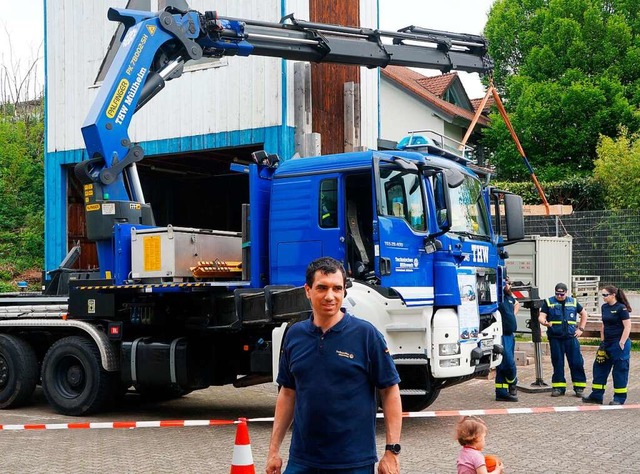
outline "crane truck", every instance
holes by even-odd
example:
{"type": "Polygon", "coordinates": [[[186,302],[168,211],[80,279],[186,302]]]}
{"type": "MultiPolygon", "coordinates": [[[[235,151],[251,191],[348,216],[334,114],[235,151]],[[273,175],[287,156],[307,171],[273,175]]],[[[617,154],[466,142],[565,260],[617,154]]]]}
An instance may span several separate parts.
{"type": "Polygon", "coordinates": [[[276,23],[219,17],[216,12],[181,11],[174,8],[153,12],[111,8],[107,17],[125,26],[121,44],[82,128],[88,158],[74,168],[84,190],[87,236],[97,244],[99,272],[68,272],[68,294],[0,299],[0,409],[26,404],[39,383],[50,405],[59,413],[78,416],[102,410],[132,386],[141,393],[177,397],[198,389],[229,384],[239,387],[275,381],[281,343],[288,327],[311,314],[303,289],[305,268],[314,257],[331,256],[343,262],[350,276],[344,309],[376,326],[384,335],[401,376],[401,396],[405,411],[420,410],[432,403],[443,388],[489,373],[501,360],[501,324],[498,309],[504,272],[505,245],[523,238],[522,198],[490,186],[487,173],[476,172],[466,155],[446,150],[439,140],[420,139],[404,145],[402,150],[366,151],[283,160],[266,152],[255,152],[251,162],[230,164],[228,172],[238,175],[247,191],[248,202],[230,202],[224,188],[217,191],[219,200],[239,215],[240,228],[229,228],[225,222],[212,222],[209,229],[155,225],[151,204],[146,203],[136,168],[145,151],[130,140],[127,131],[133,115],[171,80],[181,76],[185,63],[205,57],[262,55],[301,61],[328,62],[375,67],[395,65],[486,73],[492,68],[485,39],[479,36],[410,27],[394,32],[299,21],[291,15],[276,23]]]}

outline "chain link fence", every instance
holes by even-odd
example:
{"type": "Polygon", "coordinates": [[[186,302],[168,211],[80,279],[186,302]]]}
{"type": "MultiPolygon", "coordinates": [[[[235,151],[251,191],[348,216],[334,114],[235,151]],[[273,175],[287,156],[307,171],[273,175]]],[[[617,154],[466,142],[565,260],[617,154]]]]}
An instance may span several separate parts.
{"type": "Polygon", "coordinates": [[[564,216],[525,216],[525,231],[527,235],[558,236],[571,235],[573,239],[573,255],[572,274],[600,276],[600,286],[611,284],[629,290],[640,291],[640,210],[623,210],[619,211],[583,211],[564,216]]]}

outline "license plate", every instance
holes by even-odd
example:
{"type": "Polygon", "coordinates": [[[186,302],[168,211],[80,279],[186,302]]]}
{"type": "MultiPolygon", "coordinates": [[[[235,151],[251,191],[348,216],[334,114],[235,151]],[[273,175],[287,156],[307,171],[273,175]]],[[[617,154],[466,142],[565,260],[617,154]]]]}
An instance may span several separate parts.
{"type": "Polygon", "coordinates": [[[481,340],[481,348],[485,350],[491,350],[493,347],[493,339],[483,339],[485,340],[481,340]]]}

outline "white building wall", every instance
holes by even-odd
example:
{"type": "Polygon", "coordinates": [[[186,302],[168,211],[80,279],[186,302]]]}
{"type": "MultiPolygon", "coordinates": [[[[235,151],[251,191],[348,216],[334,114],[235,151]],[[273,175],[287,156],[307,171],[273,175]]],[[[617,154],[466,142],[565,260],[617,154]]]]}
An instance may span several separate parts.
{"type": "MultiPolygon", "coordinates": [[[[286,123],[290,126],[295,126],[295,122],[294,115],[295,111],[294,102],[295,95],[294,82],[294,67],[295,61],[285,61],[287,80],[287,92],[286,99],[288,104],[292,104],[287,109],[287,114],[286,123]]],[[[309,0],[286,0],[284,15],[293,14],[295,18],[303,20],[309,20],[310,16],[309,11],[309,0]]]]}
{"type": "MultiPolygon", "coordinates": [[[[218,67],[187,71],[178,79],[167,83],[165,90],[150,101],[132,120],[130,135],[135,142],[273,126],[281,124],[282,106],[282,60],[275,58],[248,57],[222,58],[218,67]]],[[[84,148],[80,129],[98,90],[94,82],[117,25],[106,18],[108,7],[125,8],[127,0],[47,0],[47,65],[48,94],[47,151],[52,152],[84,148]]],[[[190,7],[201,12],[215,7],[219,15],[277,22],[280,18],[281,0],[216,0],[215,5],[206,0],[190,0],[190,7]]]]}
{"type": "MultiPolygon", "coordinates": [[[[286,62],[287,77],[285,81],[287,106],[283,107],[283,60],[276,58],[250,57],[231,57],[221,59],[215,67],[186,69],[182,77],[167,83],[165,89],[140,110],[133,119],[129,130],[132,140],[137,142],[200,135],[281,125],[283,108],[287,113],[286,124],[293,127],[293,62],[286,62]]],[[[98,86],[94,82],[118,24],[107,19],[108,7],[126,8],[127,0],[47,0],[47,27],[46,31],[48,96],[47,105],[47,152],[75,150],[85,148],[80,131],[86,116],[97,94],[98,86]]],[[[207,0],[189,0],[190,7],[201,12],[215,8],[220,16],[278,22],[281,18],[282,0],[216,0],[214,4],[207,0]]],[[[371,148],[375,147],[378,129],[378,70],[361,69],[362,144],[371,148]]],[[[373,0],[361,0],[361,20],[363,25],[375,27],[377,20],[377,2],[373,0]]],[[[293,12],[298,19],[309,19],[309,0],[284,0],[285,14],[293,12]]]]}
{"type": "MultiPolygon", "coordinates": [[[[378,68],[371,69],[364,67],[360,67],[361,123],[361,145],[369,149],[377,149],[377,143],[379,128],[379,92],[380,73],[378,68]]],[[[378,8],[377,1],[367,0],[360,0],[360,25],[365,28],[378,28],[378,8]]]]}
{"type": "Polygon", "coordinates": [[[429,129],[441,134],[446,134],[444,121],[433,112],[435,111],[422,101],[396,86],[381,75],[380,84],[380,135],[382,139],[398,141],[405,136],[412,130],[422,130],[429,129]]]}

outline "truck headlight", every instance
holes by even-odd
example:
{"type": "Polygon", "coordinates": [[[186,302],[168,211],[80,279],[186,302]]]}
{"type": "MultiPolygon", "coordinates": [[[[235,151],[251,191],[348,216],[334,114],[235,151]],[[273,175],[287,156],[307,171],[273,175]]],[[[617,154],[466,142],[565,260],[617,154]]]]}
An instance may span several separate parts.
{"type": "Polygon", "coordinates": [[[448,343],[444,344],[440,344],[439,347],[439,355],[442,356],[449,356],[456,355],[460,353],[460,345],[457,343],[448,343]]]}
{"type": "Polygon", "coordinates": [[[460,366],[460,360],[461,359],[458,358],[454,359],[450,359],[440,360],[440,367],[455,367],[460,366]]]}

